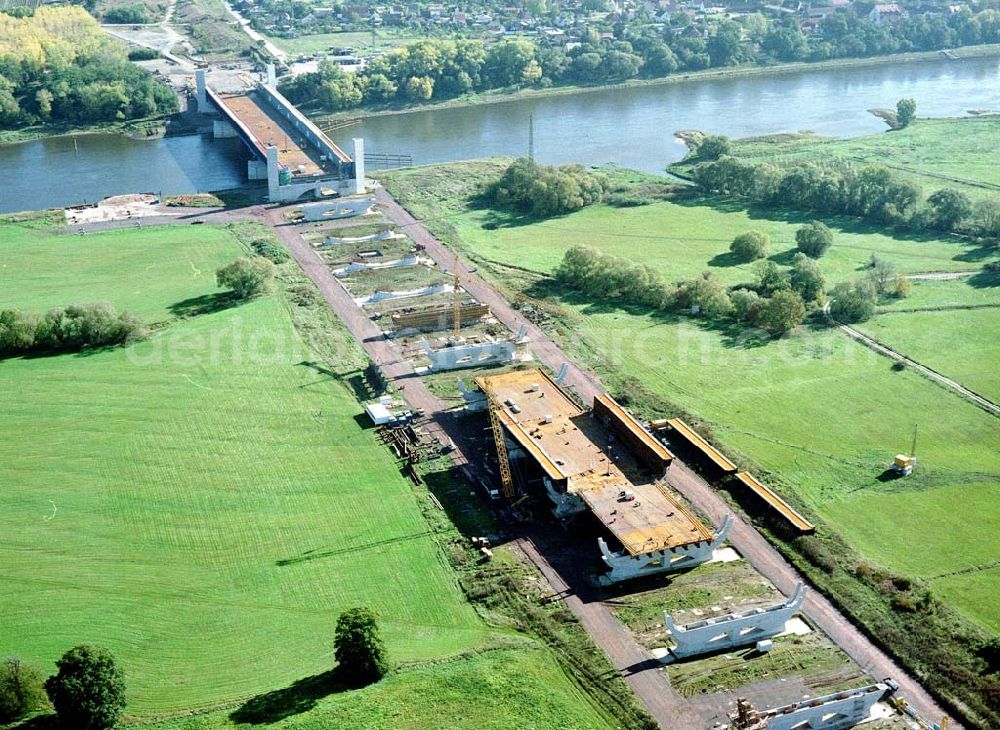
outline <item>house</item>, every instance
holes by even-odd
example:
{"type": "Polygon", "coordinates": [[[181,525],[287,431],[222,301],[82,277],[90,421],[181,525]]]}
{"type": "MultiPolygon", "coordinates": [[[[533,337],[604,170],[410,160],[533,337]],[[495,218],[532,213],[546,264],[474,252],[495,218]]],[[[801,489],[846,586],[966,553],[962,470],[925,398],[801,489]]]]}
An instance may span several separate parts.
{"type": "Polygon", "coordinates": [[[877,25],[894,24],[906,17],[905,10],[898,4],[893,3],[889,4],[878,4],[874,6],[867,16],[869,20],[877,25]]]}

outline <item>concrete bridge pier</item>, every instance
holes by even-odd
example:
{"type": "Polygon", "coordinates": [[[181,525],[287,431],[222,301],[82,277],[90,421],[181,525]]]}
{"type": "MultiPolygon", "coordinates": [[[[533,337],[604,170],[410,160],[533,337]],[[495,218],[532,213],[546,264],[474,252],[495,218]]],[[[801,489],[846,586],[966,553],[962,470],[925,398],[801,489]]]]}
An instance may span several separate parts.
{"type": "Polygon", "coordinates": [[[206,74],[205,69],[200,68],[195,71],[196,91],[196,98],[199,113],[203,114],[212,113],[208,101],[207,95],[206,74]]]}
{"type": "Polygon", "coordinates": [[[353,138],[354,156],[354,170],[355,194],[363,194],[366,192],[365,183],[364,146],[364,138],[353,138]]]}

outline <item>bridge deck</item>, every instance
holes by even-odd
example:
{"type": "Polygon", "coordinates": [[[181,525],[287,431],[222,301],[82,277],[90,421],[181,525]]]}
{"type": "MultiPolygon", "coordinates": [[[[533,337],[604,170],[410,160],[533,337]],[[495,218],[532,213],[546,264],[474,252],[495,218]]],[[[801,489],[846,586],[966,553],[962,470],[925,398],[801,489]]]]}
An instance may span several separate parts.
{"type": "Polygon", "coordinates": [[[477,378],[479,388],[492,392],[501,404],[501,421],[514,438],[555,483],[564,486],[566,492],[578,494],[592,512],[622,544],[630,554],[637,555],[711,539],[712,533],[639,464],[625,443],[615,439],[599,419],[579,408],[556,383],[540,370],[531,369],[477,378]],[[627,502],[618,497],[623,490],[635,498],[627,502]]]}
{"type": "Polygon", "coordinates": [[[253,95],[231,94],[218,96],[230,114],[238,119],[263,146],[266,154],[266,147],[270,144],[277,146],[279,164],[285,165],[296,175],[309,175],[320,174],[324,172],[320,154],[309,145],[301,146],[296,141],[301,135],[292,125],[268,108],[267,104],[256,99],[253,95]]]}

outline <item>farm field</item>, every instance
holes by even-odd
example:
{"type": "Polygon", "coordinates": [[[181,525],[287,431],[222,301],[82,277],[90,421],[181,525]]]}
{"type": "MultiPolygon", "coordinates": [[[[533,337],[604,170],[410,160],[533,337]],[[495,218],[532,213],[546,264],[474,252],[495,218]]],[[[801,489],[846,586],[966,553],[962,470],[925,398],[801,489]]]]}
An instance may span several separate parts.
{"type": "MultiPolygon", "coordinates": [[[[989,584],[973,572],[953,576],[953,572],[991,564],[1000,549],[1000,500],[995,499],[1000,476],[1000,421],[911,371],[893,372],[891,363],[836,331],[806,326],[782,340],[745,339],[741,328],[722,328],[666,313],[641,313],[606,304],[562,298],[567,348],[597,369],[612,390],[629,378],[692,415],[731,453],[757,465],[797,503],[803,503],[837,529],[868,559],[897,571],[932,580],[932,590],[984,627],[1000,631],[998,582],[987,585],[991,601],[964,588],[964,581],[989,584]],[[901,482],[880,481],[894,454],[908,448],[915,423],[920,429],[920,467],[916,475],[901,482]],[[946,588],[937,593],[934,579],[948,572],[946,588]]],[[[785,216],[750,218],[741,208],[725,211],[711,201],[664,202],[622,210],[602,205],[549,221],[520,221],[491,231],[481,224],[503,218],[463,202],[478,183],[495,176],[503,162],[482,163],[467,163],[449,178],[442,173],[449,168],[416,168],[386,176],[387,187],[420,219],[479,263],[491,263],[488,272],[503,286],[534,292],[571,244],[586,243],[608,253],[642,259],[673,280],[710,268],[729,284],[753,278],[749,268],[712,265],[725,257],[732,235],[751,226],[772,232],[772,252],[790,245],[795,226],[785,216]],[[465,195],[457,195],[458,178],[472,181],[465,195]]],[[[860,277],[872,251],[907,272],[974,269],[996,255],[960,241],[898,239],[875,232],[860,233],[849,248],[843,230],[837,230],[834,247],[820,262],[829,283],[860,277]]]]}
{"type": "MultiPolygon", "coordinates": [[[[278,711],[264,712],[255,724],[265,722],[276,730],[324,730],[335,727],[345,730],[380,729],[418,730],[442,726],[445,717],[449,728],[473,730],[505,730],[512,727],[540,730],[559,728],[590,730],[609,726],[546,651],[508,648],[411,669],[388,677],[378,684],[355,692],[322,696],[309,703],[309,708],[297,716],[283,719],[281,699],[274,703],[278,711]]],[[[235,723],[228,712],[218,712],[147,726],[152,730],[221,730],[249,725],[235,723]]]]}
{"type": "Polygon", "coordinates": [[[777,135],[735,141],[733,154],[744,159],[770,162],[783,165],[806,161],[813,161],[828,164],[834,159],[853,164],[881,163],[906,174],[921,184],[927,193],[942,187],[956,187],[974,198],[1000,195],[1000,172],[989,155],[976,150],[993,150],[1000,135],[1000,115],[948,119],[918,119],[905,129],[848,139],[833,139],[810,135],[777,135]]]}
{"type": "MultiPolygon", "coordinates": [[[[870,321],[857,325],[857,329],[872,336],[896,350],[946,375],[956,381],[996,402],[1000,400],[1000,370],[998,366],[997,343],[1000,339],[1000,287],[977,289],[965,279],[945,282],[914,282],[914,295],[884,310],[870,321]],[[919,301],[951,301],[972,300],[963,306],[977,306],[982,308],[959,309],[919,310],[919,301]]],[[[941,303],[940,307],[955,307],[964,305],[941,303]]]]}
{"type": "MultiPolygon", "coordinates": [[[[174,322],[152,338],[129,348],[77,355],[5,359],[0,364],[0,388],[5,394],[0,433],[8,457],[0,461],[0,531],[6,536],[0,554],[1,654],[15,654],[47,669],[66,648],[84,640],[106,645],[117,654],[127,673],[130,715],[150,717],[232,702],[288,685],[333,666],[332,633],[338,611],[360,603],[376,609],[392,659],[401,663],[440,659],[490,645],[497,637],[465,600],[420,510],[419,498],[372,432],[358,426],[359,405],[344,378],[361,363],[356,348],[344,345],[329,357],[339,372],[311,366],[315,356],[292,327],[292,306],[281,292],[242,305],[174,322]]],[[[140,249],[158,269],[157,285],[146,288],[145,316],[158,316],[177,300],[214,292],[213,267],[240,251],[226,232],[203,226],[197,229],[201,249],[192,241],[173,269],[165,264],[163,236],[187,236],[188,228],[153,229],[67,238],[77,258],[95,262],[87,272],[61,264],[58,302],[98,291],[115,304],[128,303],[135,283],[121,284],[132,273],[142,277],[140,249]],[[205,271],[192,285],[192,268],[205,271]],[[129,250],[132,264],[115,256],[129,250]],[[96,266],[107,255],[112,265],[96,266]]],[[[23,226],[0,228],[4,275],[30,282],[38,263],[23,250],[23,226]]],[[[3,305],[49,305],[38,281],[8,294],[3,305]]],[[[330,700],[351,712],[353,692],[330,700]]],[[[39,233],[40,250],[56,245],[39,233]]],[[[57,260],[50,250],[41,261],[57,260]]]]}

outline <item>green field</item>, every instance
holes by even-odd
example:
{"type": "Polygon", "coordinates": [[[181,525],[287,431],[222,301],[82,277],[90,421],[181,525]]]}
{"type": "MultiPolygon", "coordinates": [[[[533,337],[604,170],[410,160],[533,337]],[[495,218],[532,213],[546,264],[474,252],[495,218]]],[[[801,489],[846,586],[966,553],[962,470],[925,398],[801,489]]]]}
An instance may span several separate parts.
{"type": "Polygon", "coordinates": [[[140,232],[126,230],[81,236],[58,233],[52,230],[19,226],[0,228],[0,270],[17,286],[0,289],[0,307],[11,306],[42,311],[52,307],[91,301],[108,301],[120,309],[129,309],[148,322],[166,320],[173,316],[171,306],[215,290],[215,270],[242,253],[239,244],[223,230],[210,227],[148,227],[140,232]]]}
{"type": "MultiPolygon", "coordinates": [[[[1000,340],[1000,289],[994,287],[988,291],[993,297],[992,306],[975,309],[944,309],[933,311],[889,308],[868,322],[861,324],[857,328],[913,359],[944,374],[974,391],[1000,403],[1000,371],[997,344],[1000,340]]],[[[970,289],[968,285],[960,281],[939,289],[970,289]]],[[[960,298],[962,293],[956,293],[953,298],[960,298]]]]}
{"type": "MultiPolygon", "coordinates": [[[[678,405],[711,430],[728,451],[769,472],[799,502],[837,528],[866,558],[909,575],[926,577],[991,563],[1000,551],[1000,421],[911,371],[893,372],[892,363],[833,330],[806,326],[782,340],[747,339],[743,331],[664,313],[642,313],[571,297],[562,299],[565,345],[597,369],[613,389],[632,377],[665,402],[678,405]],[[920,424],[919,472],[904,481],[880,481],[894,454],[908,449],[914,424],[920,424]]],[[[773,219],[709,201],[664,202],[625,210],[600,205],[560,218],[537,222],[523,221],[491,231],[481,225],[494,214],[468,207],[456,193],[457,180],[470,180],[470,186],[496,173],[498,164],[477,167],[469,163],[445,177],[439,168],[416,169],[387,175],[387,185],[417,217],[428,221],[445,240],[461,248],[502,284],[531,292],[544,278],[519,269],[549,273],[569,245],[583,243],[651,264],[672,281],[709,268],[730,284],[752,279],[752,269],[723,265],[733,233],[753,227],[772,232],[772,252],[790,239],[795,226],[782,216],[773,219]]],[[[874,251],[904,271],[971,269],[983,263],[982,249],[968,242],[896,238],[872,231],[845,234],[841,226],[833,249],[820,262],[830,283],[863,275],[863,265],[874,251]]],[[[954,576],[940,594],[981,625],[1000,631],[1000,595],[993,584],[990,601],[962,589],[963,576],[954,576]]],[[[990,349],[981,347],[969,355],[970,365],[988,374],[990,349]]]]}
{"type": "MultiPolygon", "coordinates": [[[[431,666],[419,667],[389,677],[376,685],[349,694],[331,694],[319,698],[298,716],[282,720],[280,709],[295,700],[280,698],[274,703],[279,711],[265,714],[261,721],[278,730],[326,730],[331,727],[349,730],[420,730],[433,727],[443,727],[472,730],[506,730],[512,727],[540,730],[559,728],[587,730],[609,727],[583,693],[573,687],[564,672],[546,651],[521,649],[492,651],[431,666]]],[[[225,711],[197,717],[150,725],[150,730],[219,730],[236,727],[225,711]]]]}
{"type": "MultiPolygon", "coordinates": [[[[1,651],[48,667],[69,645],[88,640],[111,647],[126,668],[130,714],[149,716],[230,702],[276,688],[332,667],[332,629],[340,609],[363,603],[377,610],[393,661],[405,663],[446,657],[486,645],[494,634],[465,601],[420,510],[417,496],[371,431],[358,426],[359,405],[341,377],[309,364],[315,357],[292,326],[292,307],[280,292],[241,306],[180,320],[133,347],[91,354],[7,359],[0,363],[5,412],[0,428],[8,457],[0,461],[0,530],[6,537],[0,555],[0,614],[4,627],[1,651]]],[[[65,237],[77,260],[91,262],[83,277],[78,267],[60,265],[61,282],[47,275],[56,292],[48,299],[38,279],[3,303],[39,306],[87,297],[90,291],[156,317],[180,298],[213,292],[212,267],[240,251],[228,233],[206,226],[65,237]],[[143,247],[159,281],[145,288],[146,304],[132,300],[136,276],[146,276],[139,252],[143,247]],[[170,269],[163,242],[188,239],[182,254],[170,269]],[[206,274],[192,285],[193,267],[206,274]],[[130,265],[116,254],[129,251],[130,265]]],[[[23,249],[36,239],[46,266],[54,256],[52,239],[28,228],[4,226],[0,238],[7,277],[31,282],[37,265],[23,249]]],[[[361,363],[357,349],[342,345],[327,358],[341,374],[361,363]]]]}
{"type": "Polygon", "coordinates": [[[955,119],[920,119],[904,129],[856,138],[832,139],[809,135],[776,135],[737,141],[732,152],[736,156],[755,161],[766,161],[783,165],[812,160],[824,164],[837,160],[850,164],[882,163],[906,174],[920,183],[927,194],[942,187],[957,187],[973,197],[1000,196],[1000,168],[995,164],[991,154],[1000,139],[1000,115],[955,119]]]}
{"type": "Polygon", "coordinates": [[[268,38],[280,48],[293,56],[324,53],[336,48],[352,48],[356,54],[368,53],[378,50],[389,50],[420,40],[416,37],[378,31],[373,45],[371,32],[356,32],[346,31],[341,32],[306,35],[294,38],[286,38],[274,36],[268,38]]]}

